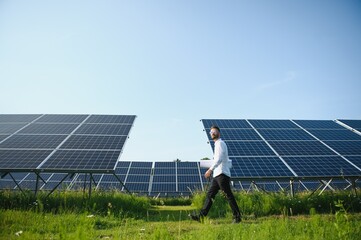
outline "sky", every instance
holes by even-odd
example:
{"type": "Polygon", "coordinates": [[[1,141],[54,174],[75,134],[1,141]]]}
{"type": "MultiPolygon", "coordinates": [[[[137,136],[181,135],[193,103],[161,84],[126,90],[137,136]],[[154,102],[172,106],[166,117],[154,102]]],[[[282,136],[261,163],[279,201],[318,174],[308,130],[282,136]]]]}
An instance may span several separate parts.
{"type": "Polygon", "coordinates": [[[120,0],[92,1],[22,1],[0,0],[0,114],[23,113],[62,114],[129,114],[137,116],[121,157],[122,160],[167,161],[178,159],[184,161],[212,157],[212,152],[200,120],[209,118],[258,119],[361,119],[361,1],[311,0],[300,1],[284,0],[232,1],[206,0],[162,1],[125,1],[120,0]]]}

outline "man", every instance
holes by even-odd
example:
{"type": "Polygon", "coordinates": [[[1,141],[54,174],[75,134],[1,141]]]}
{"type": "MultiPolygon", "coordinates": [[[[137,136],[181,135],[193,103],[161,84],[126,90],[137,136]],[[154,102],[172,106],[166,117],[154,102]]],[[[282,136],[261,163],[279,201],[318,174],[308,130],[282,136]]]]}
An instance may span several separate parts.
{"type": "Polygon", "coordinates": [[[218,126],[211,126],[210,133],[211,137],[214,141],[214,164],[209,168],[205,174],[205,177],[208,178],[213,174],[213,179],[210,187],[208,191],[204,205],[199,214],[197,215],[194,214],[190,215],[193,220],[200,221],[200,219],[207,215],[211,207],[215,197],[219,190],[222,190],[225,194],[233,212],[233,223],[238,223],[241,221],[241,217],[239,209],[236,201],[230,187],[230,165],[228,161],[228,152],[226,144],[220,137],[220,130],[218,126]]]}

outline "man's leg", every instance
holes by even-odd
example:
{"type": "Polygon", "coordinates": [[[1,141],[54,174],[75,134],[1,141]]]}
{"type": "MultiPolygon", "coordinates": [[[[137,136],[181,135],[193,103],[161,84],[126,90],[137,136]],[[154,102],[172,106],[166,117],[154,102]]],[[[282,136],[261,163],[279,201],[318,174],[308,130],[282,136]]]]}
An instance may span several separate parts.
{"type": "Polygon", "coordinates": [[[223,174],[221,174],[219,180],[218,178],[220,188],[226,195],[228,201],[233,213],[233,218],[238,222],[240,221],[241,217],[241,215],[236,201],[230,187],[230,178],[227,176],[223,174]]]}
{"type": "Polygon", "coordinates": [[[207,216],[208,213],[213,203],[214,199],[220,188],[219,184],[217,180],[218,176],[212,180],[212,183],[210,188],[207,193],[206,199],[203,207],[201,211],[200,210],[200,215],[203,216],[207,216]]]}

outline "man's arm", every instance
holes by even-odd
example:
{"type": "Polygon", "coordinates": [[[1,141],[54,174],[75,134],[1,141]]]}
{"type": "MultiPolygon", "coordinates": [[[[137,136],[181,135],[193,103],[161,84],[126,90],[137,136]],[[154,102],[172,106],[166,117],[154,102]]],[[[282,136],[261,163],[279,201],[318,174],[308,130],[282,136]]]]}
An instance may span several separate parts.
{"type": "Polygon", "coordinates": [[[214,161],[213,165],[209,168],[205,174],[205,177],[208,178],[210,177],[215,168],[219,166],[222,162],[222,156],[224,153],[223,143],[222,145],[221,142],[219,144],[215,144],[214,157],[214,161]]]}

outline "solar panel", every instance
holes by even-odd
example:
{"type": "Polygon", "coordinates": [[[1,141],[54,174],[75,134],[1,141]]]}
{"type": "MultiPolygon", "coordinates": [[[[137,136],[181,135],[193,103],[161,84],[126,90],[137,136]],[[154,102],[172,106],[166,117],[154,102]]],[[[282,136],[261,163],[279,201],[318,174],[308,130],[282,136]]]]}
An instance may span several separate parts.
{"type": "Polygon", "coordinates": [[[335,150],[339,153],[343,155],[361,155],[361,141],[324,141],[326,144],[335,150]]]}
{"type": "Polygon", "coordinates": [[[33,123],[21,130],[19,133],[24,134],[69,134],[79,125],[75,124],[47,124],[49,123],[43,124],[39,124],[33,123]]]}
{"type": "Polygon", "coordinates": [[[288,128],[292,129],[296,129],[299,128],[298,126],[293,123],[289,120],[249,120],[252,126],[258,129],[261,128],[265,128],[269,129],[270,128],[284,128],[288,129],[288,128]]]}
{"type": "Polygon", "coordinates": [[[132,126],[128,124],[127,125],[113,124],[82,124],[84,125],[80,126],[74,134],[83,134],[102,135],[123,135],[127,136],[132,126]]]}
{"type": "Polygon", "coordinates": [[[9,136],[10,135],[0,135],[0,142],[9,136]]]}
{"type": "Polygon", "coordinates": [[[359,156],[346,156],[346,158],[358,167],[361,168],[361,155],[359,156]]]}
{"type": "Polygon", "coordinates": [[[318,141],[291,141],[287,142],[283,141],[269,141],[270,145],[274,148],[277,153],[282,156],[290,156],[311,155],[335,155],[335,153],[331,150],[318,141]]]}
{"type": "Polygon", "coordinates": [[[6,123],[0,123],[0,134],[11,134],[17,131],[26,125],[25,123],[10,123],[4,124],[6,123]]]}
{"type": "Polygon", "coordinates": [[[66,135],[14,135],[9,138],[0,144],[0,150],[1,148],[12,149],[53,149],[57,147],[66,137],[66,135]]]}
{"type": "Polygon", "coordinates": [[[289,140],[287,141],[294,140],[315,140],[311,135],[301,129],[258,129],[258,132],[263,136],[265,140],[289,140]]]}
{"type": "MultiPolygon", "coordinates": [[[[87,149],[91,150],[98,149],[106,149],[121,150],[125,142],[127,137],[125,136],[102,136],[82,135],[73,135],[60,147],[63,149],[87,149]]],[[[0,146],[1,148],[1,143],[0,146]]]]}
{"type": "MultiPolygon", "coordinates": [[[[265,142],[261,141],[246,141],[242,142],[240,141],[226,141],[227,146],[228,150],[228,155],[231,156],[271,156],[276,154],[268,147],[268,146],[265,142]]],[[[214,142],[211,142],[212,149],[214,149],[214,142]]]]}
{"type": "MultiPolygon", "coordinates": [[[[251,129],[222,129],[221,132],[221,138],[224,140],[262,140],[255,130],[251,129]]],[[[207,134],[209,140],[212,140],[210,134],[207,134]]]]}
{"type": "Polygon", "coordinates": [[[124,124],[133,124],[135,117],[134,115],[91,115],[87,120],[85,123],[105,123],[124,124]]]}
{"type": "Polygon", "coordinates": [[[361,120],[348,120],[340,119],[342,120],[338,120],[350,127],[354,129],[356,129],[360,131],[361,129],[361,120]]]}
{"type": "Polygon", "coordinates": [[[31,122],[36,119],[40,117],[42,115],[34,114],[0,114],[0,122],[3,123],[26,123],[31,122]]]}
{"type": "Polygon", "coordinates": [[[64,114],[66,115],[60,114],[48,114],[41,117],[41,118],[36,121],[36,123],[80,123],[84,121],[88,115],[70,115],[64,114]]]}
{"type": "Polygon", "coordinates": [[[224,119],[202,119],[202,123],[203,123],[205,129],[209,130],[211,126],[216,125],[221,129],[230,128],[252,128],[247,122],[246,120],[242,120],[224,119]]]}
{"type": "Polygon", "coordinates": [[[315,130],[311,129],[313,130],[309,130],[309,132],[319,139],[322,140],[361,140],[361,135],[359,135],[349,130],[315,130]]]}
{"type": "Polygon", "coordinates": [[[343,129],[345,128],[331,120],[293,120],[302,127],[306,129],[343,129]]]}
{"type": "Polygon", "coordinates": [[[62,150],[58,150],[42,165],[41,169],[49,171],[66,171],[64,172],[73,171],[77,171],[81,172],[88,171],[98,171],[96,172],[105,171],[112,171],[117,161],[121,151],[84,151],[62,150]]]}
{"type": "Polygon", "coordinates": [[[48,150],[0,150],[0,169],[4,171],[15,171],[13,170],[20,171],[27,171],[33,169],[34,169],[52,152],[48,150]]]}
{"type": "Polygon", "coordinates": [[[318,156],[316,157],[285,157],[283,158],[291,167],[296,173],[302,173],[302,176],[312,177],[323,176],[327,176],[331,177],[336,176],[360,176],[361,172],[350,164],[345,160],[338,156],[318,156]]]}
{"type": "Polygon", "coordinates": [[[237,157],[239,158],[232,157],[232,163],[233,167],[231,169],[231,174],[233,178],[241,177],[245,178],[260,177],[294,177],[294,175],[281,160],[277,157],[237,157]]]}

